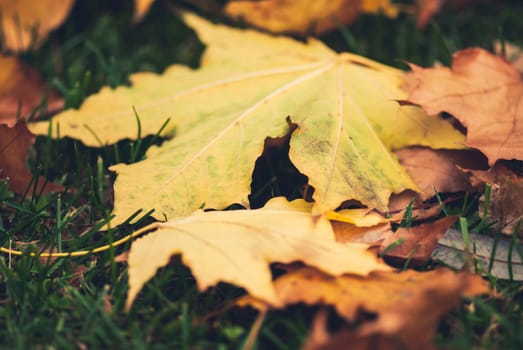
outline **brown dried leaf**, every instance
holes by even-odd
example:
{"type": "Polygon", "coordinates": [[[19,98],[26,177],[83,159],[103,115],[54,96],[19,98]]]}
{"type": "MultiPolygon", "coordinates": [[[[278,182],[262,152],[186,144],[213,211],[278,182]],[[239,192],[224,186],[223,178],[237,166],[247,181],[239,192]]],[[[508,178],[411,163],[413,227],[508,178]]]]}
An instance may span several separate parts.
{"type": "Polygon", "coordinates": [[[15,57],[11,57],[0,55],[0,87],[0,125],[5,124],[11,127],[15,125],[19,120],[26,120],[41,103],[43,98],[48,95],[47,111],[40,110],[35,112],[34,117],[46,112],[53,113],[63,108],[63,102],[56,92],[47,90],[38,72],[15,57]]]}
{"type": "MultiPolygon", "coordinates": [[[[498,162],[495,166],[487,171],[470,171],[472,175],[471,181],[476,185],[483,183],[489,183],[491,186],[490,196],[487,213],[489,219],[496,222],[496,225],[504,234],[511,235],[520,221],[523,220],[523,202],[521,199],[523,196],[523,178],[510,169],[508,163],[498,162]]],[[[484,194],[480,199],[480,215],[482,217],[485,198],[484,194]]],[[[523,225],[520,225],[519,230],[516,234],[523,238],[523,225]]]]}
{"type": "Polygon", "coordinates": [[[419,266],[424,264],[431,259],[431,255],[439,240],[445,233],[456,221],[457,217],[445,217],[432,223],[424,224],[411,228],[400,228],[394,233],[390,232],[381,244],[380,251],[386,261],[398,264],[402,264],[408,261],[410,266],[419,266]],[[397,244],[397,242],[402,242],[392,248],[388,249],[392,244],[397,244]]]}
{"type": "Polygon", "coordinates": [[[519,71],[504,59],[479,48],[472,48],[456,52],[453,56],[452,69],[441,67],[424,69],[415,65],[410,65],[417,80],[416,86],[409,88],[409,102],[421,105],[430,115],[445,111],[451,114],[461,122],[467,129],[466,144],[483,152],[488,158],[490,166],[498,159],[523,159],[523,125],[521,121],[523,117],[523,85],[519,71]]]}
{"type": "Polygon", "coordinates": [[[488,169],[487,159],[480,152],[473,150],[433,150],[428,148],[418,147],[411,147],[398,150],[394,152],[402,165],[421,191],[421,199],[425,200],[434,196],[435,189],[439,192],[449,192],[470,191],[474,190],[468,179],[468,176],[458,169],[455,165],[468,169],[488,169]]]}
{"type": "MultiPolygon", "coordinates": [[[[348,335],[350,339],[359,339],[357,344],[371,344],[374,340],[382,337],[399,342],[407,349],[425,349],[430,348],[435,329],[441,316],[456,306],[464,295],[468,297],[489,293],[488,283],[479,276],[463,272],[457,273],[445,268],[424,272],[409,270],[398,272],[373,272],[368,277],[344,276],[335,278],[311,268],[303,268],[279,277],[274,283],[278,297],[284,305],[302,302],[308,304],[326,304],[334,306],[339,314],[349,320],[354,320],[361,310],[376,314],[376,320],[366,323],[348,335]]],[[[262,306],[248,296],[239,301],[239,305],[262,306]]],[[[318,347],[323,350],[332,347],[318,347]]]]}

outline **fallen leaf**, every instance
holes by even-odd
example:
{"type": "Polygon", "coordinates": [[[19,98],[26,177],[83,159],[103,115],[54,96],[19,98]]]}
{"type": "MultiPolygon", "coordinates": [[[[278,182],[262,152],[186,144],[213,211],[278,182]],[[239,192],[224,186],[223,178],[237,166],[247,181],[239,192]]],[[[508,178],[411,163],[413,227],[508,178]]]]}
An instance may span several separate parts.
{"type": "Polygon", "coordinates": [[[461,171],[456,166],[467,169],[488,169],[487,159],[479,152],[472,150],[436,150],[420,147],[410,147],[394,151],[401,165],[402,165],[421,191],[421,200],[425,200],[434,196],[436,189],[439,193],[446,192],[458,192],[462,191],[469,192],[473,190],[473,188],[469,181],[468,176],[461,171]]]}
{"type": "Polygon", "coordinates": [[[43,193],[56,192],[63,191],[63,187],[57,184],[49,183],[41,176],[37,178],[37,187],[32,182],[33,176],[27,168],[25,161],[26,156],[29,149],[32,145],[34,141],[34,137],[27,128],[25,123],[19,123],[12,127],[8,127],[4,125],[0,125],[0,179],[9,179],[9,186],[12,191],[19,193],[24,193],[29,188],[29,193],[33,193],[34,188],[36,193],[40,193],[43,188],[43,193]]]}
{"type": "Polygon", "coordinates": [[[334,234],[327,218],[311,216],[311,205],[299,200],[290,203],[280,196],[268,202],[264,208],[251,210],[197,212],[191,216],[159,224],[159,230],[133,242],[129,256],[129,290],[126,306],[130,307],[141,288],[156,272],[158,268],[165,266],[173,255],[181,253],[182,261],[191,268],[199,289],[203,290],[221,281],[231,283],[246,289],[249,294],[276,306],[279,302],[274,291],[269,264],[273,262],[289,263],[295,261],[301,261],[334,275],[349,273],[365,275],[374,270],[390,270],[388,266],[379,262],[373,254],[366,251],[367,245],[358,243],[344,244],[335,242],[334,234]]]}
{"type": "Polygon", "coordinates": [[[411,67],[418,84],[409,88],[409,101],[422,106],[428,113],[433,114],[445,111],[451,114],[467,128],[466,144],[483,152],[487,157],[490,165],[494,164],[498,159],[523,159],[523,140],[520,136],[523,132],[523,103],[521,102],[523,94],[523,85],[519,71],[504,59],[479,48],[471,48],[457,52],[453,56],[452,69],[441,67],[424,69],[412,64],[411,67]]]}
{"type": "MultiPolygon", "coordinates": [[[[142,73],[132,76],[133,87],[105,88],[86,100],[79,110],[68,110],[54,118],[54,124],[60,124],[60,135],[79,139],[91,146],[116,142],[123,138],[136,138],[134,106],[141,120],[142,135],[155,134],[169,116],[174,120],[163,132],[163,136],[177,134],[173,139],[149,150],[144,161],[131,165],[118,165],[112,168],[118,174],[115,186],[114,224],[121,223],[138,209],[156,209],[154,216],[159,219],[188,215],[200,207],[222,209],[234,202],[247,206],[252,172],[256,160],[262,152],[265,138],[285,135],[288,129],[287,115],[298,127],[291,136],[289,156],[293,164],[309,178],[309,185],[314,187],[315,214],[334,209],[347,199],[355,198],[369,207],[386,210],[390,194],[416,187],[388,150],[418,144],[439,148],[462,148],[463,135],[442,119],[424,114],[418,107],[400,105],[395,101],[405,99],[406,95],[400,88],[403,72],[352,54],[337,54],[318,41],[311,39],[306,44],[284,37],[278,38],[249,30],[241,30],[213,24],[188,13],[184,18],[207,46],[199,70],[174,65],[163,74],[142,73]]],[[[48,123],[36,123],[31,129],[38,134],[47,134],[48,123]]]]}
{"type": "Polygon", "coordinates": [[[485,194],[480,198],[479,207],[479,213],[480,217],[484,217],[484,206],[488,205],[486,214],[488,219],[494,222],[494,227],[498,229],[504,234],[511,235],[519,225],[519,228],[515,233],[519,236],[523,236],[523,225],[519,224],[523,219],[523,202],[520,200],[523,195],[523,177],[510,169],[508,163],[498,162],[492,168],[487,171],[467,171],[472,174],[471,181],[476,186],[480,184],[488,183],[491,187],[488,204],[485,201],[485,194]]]}
{"type": "Polygon", "coordinates": [[[25,0],[0,0],[0,11],[2,39],[2,44],[3,48],[15,52],[24,51],[33,48],[37,48],[43,41],[47,37],[48,33],[56,28],[64,21],[73,5],[74,0],[43,0],[39,1],[25,0]]]}
{"type": "Polygon", "coordinates": [[[445,233],[456,221],[457,217],[446,217],[431,223],[426,223],[410,228],[404,228],[400,227],[396,232],[389,232],[387,236],[381,244],[380,253],[386,262],[403,265],[407,262],[409,267],[421,266],[429,261],[438,241],[445,233]]]}
{"type": "Polygon", "coordinates": [[[303,36],[322,34],[354,22],[360,14],[383,14],[388,17],[395,18],[401,12],[410,11],[408,6],[395,4],[388,0],[317,0],[313,2],[305,0],[281,0],[251,1],[235,1],[227,2],[224,11],[226,15],[236,20],[240,19],[255,27],[263,29],[273,33],[288,33],[303,36]]]}
{"type": "MultiPolygon", "coordinates": [[[[375,321],[365,322],[351,334],[352,337],[361,338],[380,335],[393,338],[409,349],[425,349],[431,344],[437,324],[441,316],[458,305],[463,296],[470,297],[489,293],[488,283],[479,276],[464,272],[457,273],[445,268],[424,272],[409,270],[398,272],[371,272],[367,277],[346,275],[333,277],[312,268],[302,268],[286,274],[273,281],[280,308],[295,303],[303,303],[311,305],[323,304],[332,305],[341,316],[351,321],[355,320],[362,310],[376,315],[375,321]]],[[[258,308],[268,308],[248,295],[237,302],[239,306],[251,305],[258,308]]]]}
{"type": "Polygon", "coordinates": [[[471,262],[476,272],[485,275],[490,275],[502,279],[518,281],[523,281],[523,256],[519,254],[523,251],[523,246],[519,245],[510,239],[498,237],[494,238],[486,235],[469,232],[469,243],[468,252],[465,244],[463,235],[459,230],[449,229],[439,241],[437,246],[432,255],[433,259],[441,262],[455,269],[462,269],[466,266],[467,262],[471,262]]]}
{"type": "Polygon", "coordinates": [[[51,113],[57,112],[63,108],[63,101],[54,90],[47,89],[38,72],[15,57],[11,57],[0,55],[0,65],[2,68],[0,71],[0,125],[4,124],[11,127],[21,120],[26,120],[31,116],[36,117],[41,114],[46,112],[51,113]],[[37,110],[44,98],[47,100],[46,110],[37,110]]]}

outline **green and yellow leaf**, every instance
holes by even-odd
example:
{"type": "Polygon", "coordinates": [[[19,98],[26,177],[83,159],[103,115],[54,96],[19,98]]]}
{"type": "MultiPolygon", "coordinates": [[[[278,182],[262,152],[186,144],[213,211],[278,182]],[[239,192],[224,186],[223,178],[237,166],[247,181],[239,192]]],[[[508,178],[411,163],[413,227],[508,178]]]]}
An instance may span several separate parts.
{"type": "MultiPolygon", "coordinates": [[[[133,106],[141,118],[142,134],[155,134],[168,117],[173,121],[163,130],[163,136],[176,136],[161,147],[152,148],[144,161],[130,165],[121,164],[112,168],[118,175],[115,185],[114,225],[120,223],[138,209],[155,209],[154,217],[161,219],[188,215],[200,207],[221,209],[232,203],[248,204],[252,171],[256,160],[261,154],[265,138],[281,136],[288,130],[287,117],[298,126],[290,141],[290,159],[299,170],[309,177],[309,184],[314,187],[315,214],[334,209],[347,199],[355,199],[372,208],[386,210],[390,194],[417,188],[389,150],[411,145],[423,145],[435,148],[462,148],[464,137],[448,123],[413,106],[402,106],[396,101],[406,99],[406,94],[400,88],[404,72],[346,52],[339,55],[315,39],[304,43],[282,37],[276,37],[249,30],[241,30],[213,24],[193,15],[185,15],[185,19],[207,46],[199,69],[194,70],[178,65],[171,66],[164,74],[139,73],[132,77],[132,87],[106,88],[86,100],[79,110],[69,110],[56,117],[53,124],[60,126],[60,135],[79,139],[91,146],[110,144],[122,139],[136,137],[136,123],[133,106]]],[[[48,124],[34,124],[31,131],[40,134],[47,134],[48,124]]]]}

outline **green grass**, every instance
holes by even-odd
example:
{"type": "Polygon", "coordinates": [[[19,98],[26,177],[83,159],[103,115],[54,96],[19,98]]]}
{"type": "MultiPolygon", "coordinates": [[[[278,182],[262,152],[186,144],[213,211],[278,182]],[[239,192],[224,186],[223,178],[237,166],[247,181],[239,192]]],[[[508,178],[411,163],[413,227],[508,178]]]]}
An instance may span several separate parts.
{"type": "MultiPolygon", "coordinates": [[[[115,262],[114,258],[129,248],[129,243],[103,253],[81,257],[46,260],[29,257],[0,256],[0,347],[17,349],[38,348],[211,349],[234,349],[242,346],[257,315],[252,309],[229,308],[230,301],[243,292],[229,285],[221,285],[199,294],[191,272],[176,258],[146,285],[129,313],[123,309],[128,285],[126,263],[115,262]]],[[[130,24],[131,1],[79,1],[65,24],[38,51],[22,55],[24,60],[37,68],[49,83],[57,88],[64,97],[68,107],[78,107],[85,98],[106,85],[115,86],[128,83],[130,74],[137,71],[161,72],[171,63],[184,63],[196,68],[202,48],[195,35],[158,2],[143,22],[135,26],[130,24]]],[[[150,137],[135,142],[125,141],[102,149],[89,148],[71,139],[53,140],[38,136],[30,163],[34,173],[63,184],[69,190],[60,194],[23,196],[10,193],[4,183],[0,183],[0,245],[7,248],[11,242],[35,242],[25,247],[27,251],[54,249],[68,251],[89,249],[109,244],[152,221],[146,216],[133,225],[125,224],[106,233],[99,233],[100,223],[109,219],[112,203],[112,183],[114,176],[107,167],[118,162],[133,162],[142,159],[148,146],[163,142],[150,137]]],[[[440,14],[425,32],[415,32],[413,19],[404,17],[394,20],[366,15],[355,25],[322,37],[330,46],[341,51],[351,50],[389,64],[404,67],[405,60],[426,66],[437,60],[448,65],[452,51],[474,45],[490,48],[494,38],[502,38],[521,45],[523,5],[516,1],[499,4],[494,1],[457,12],[440,14]]],[[[523,295],[520,284],[490,279],[491,283],[501,295],[501,299],[479,298],[463,303],[458,310],[447,315],[438,327],[437,344],[461,349],[478,348],[523,349],[522,317],[523,295]]],[[[282,311],[270,312],[258,337],[257,349],[297,349],[306,335],[316,308],[297,305],[282,311]]],[[[487,233],[489,226],[477,216],[477,195],[447,206],[446,211],[466,217],[469,228],[478,227],[487,233]]],[[[339,327],[343,321],[336,319],[334,323],[339,327]]]]}

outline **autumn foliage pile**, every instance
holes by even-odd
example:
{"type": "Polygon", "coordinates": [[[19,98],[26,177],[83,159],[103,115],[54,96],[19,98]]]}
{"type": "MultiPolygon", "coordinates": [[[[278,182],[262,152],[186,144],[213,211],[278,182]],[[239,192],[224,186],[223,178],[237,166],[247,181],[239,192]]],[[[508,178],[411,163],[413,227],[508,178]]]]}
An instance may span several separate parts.
{"type": "MultiPolygon", "coordinates": [[[[129,87],[105,88],[88,98],[79,109],[64,110],[47,121],[34,121],[41,115],[54,114],[63,107],[57,92],[45,89],[38,75],[14,56],[0,56],[0,124],[0,177],[9,178],[11,190],[22,194],[33,180],[23,161],[35,134],[74,138],[96,148],[136,137],[137,124],[143,136],[158,133],[167,141],[148,150],[144,161],[111,166],[116,176],[112,227],[122,224],[138,211],[151,212],[157,222],[134,233],[147,235],[133,242],[128,258],[129,288],[127,307],[131,308],[144,284],[177,253],[191,270],[201,291],[224,281],[243,288],[248,294],[235,303],[265,311],[298,303],[331,305],[344,318],[354,322],[363,310],[377,315],[357,328],[328,337],[324,315],[318,314],[307,348],[319,349],[347,338],[354,344],[392,344],[397,341],[411,349],[429,348],[439,318],[463,298],[492,293],[480,275],[486,272],[466,267],[460,273],[441,267],[422,272],[413,269],[395,270],[396,266],[424,266],[457,217],[441,217],[442,205],[463,198],[465,193],[482,192],[486,183],[492,188],[486,212],[502,233],[518,235],[523,207],[519,203],[523,154],[523,86],[520,70],[505,58],[476,47],[454,53],[452,67],[423,68],[412,64],[408,73],[350,53],[337,53],[311,36],[305,41],[212,23],[191,13],[180,14],[206,46],[199,69],[174,64],[161,74],[135,73],[129,87]],[[296,196],[255,199],[253,174],[271,152],[279,152],[305,181],[295,186],[296,196]],[[395,229],[405,221],[406,213],[424,224],[395,229]],[[273,280],[270,264],[277,264],[285,273],[273,280]],[[246,210],[223,210],[234,204],[242,205],[246,210]]],[[[415,12],[415,6],[401,7],[385,1],[318,1],[308,7],[302,2],[273,1],[260,2],[232,1],[224,9],[229,16],[274,33],[290,33],[305,36],[324,32],[353,21],[360,12],[382,12],[392,17],[403,11],[415,12]]],[[[60,12],[38,27],[37,43],[66,16],[72,0],[59,5],[60,12]]],[[[6,48],[17,51],[30,47],[25,31],[18,42],[10,39],[9,21],[3,21],[6,48]]],[[[423,27],[442,2],[420,1],[418,26],[423,27]]],[[[25,10],[1,1],[2,15],[25,10]]],[[[136,21],[143,15],[151,2],[137,1],[136,21]]],[[[61,185],[38,180],[45,191],[62,191],[61,185]]]]}

